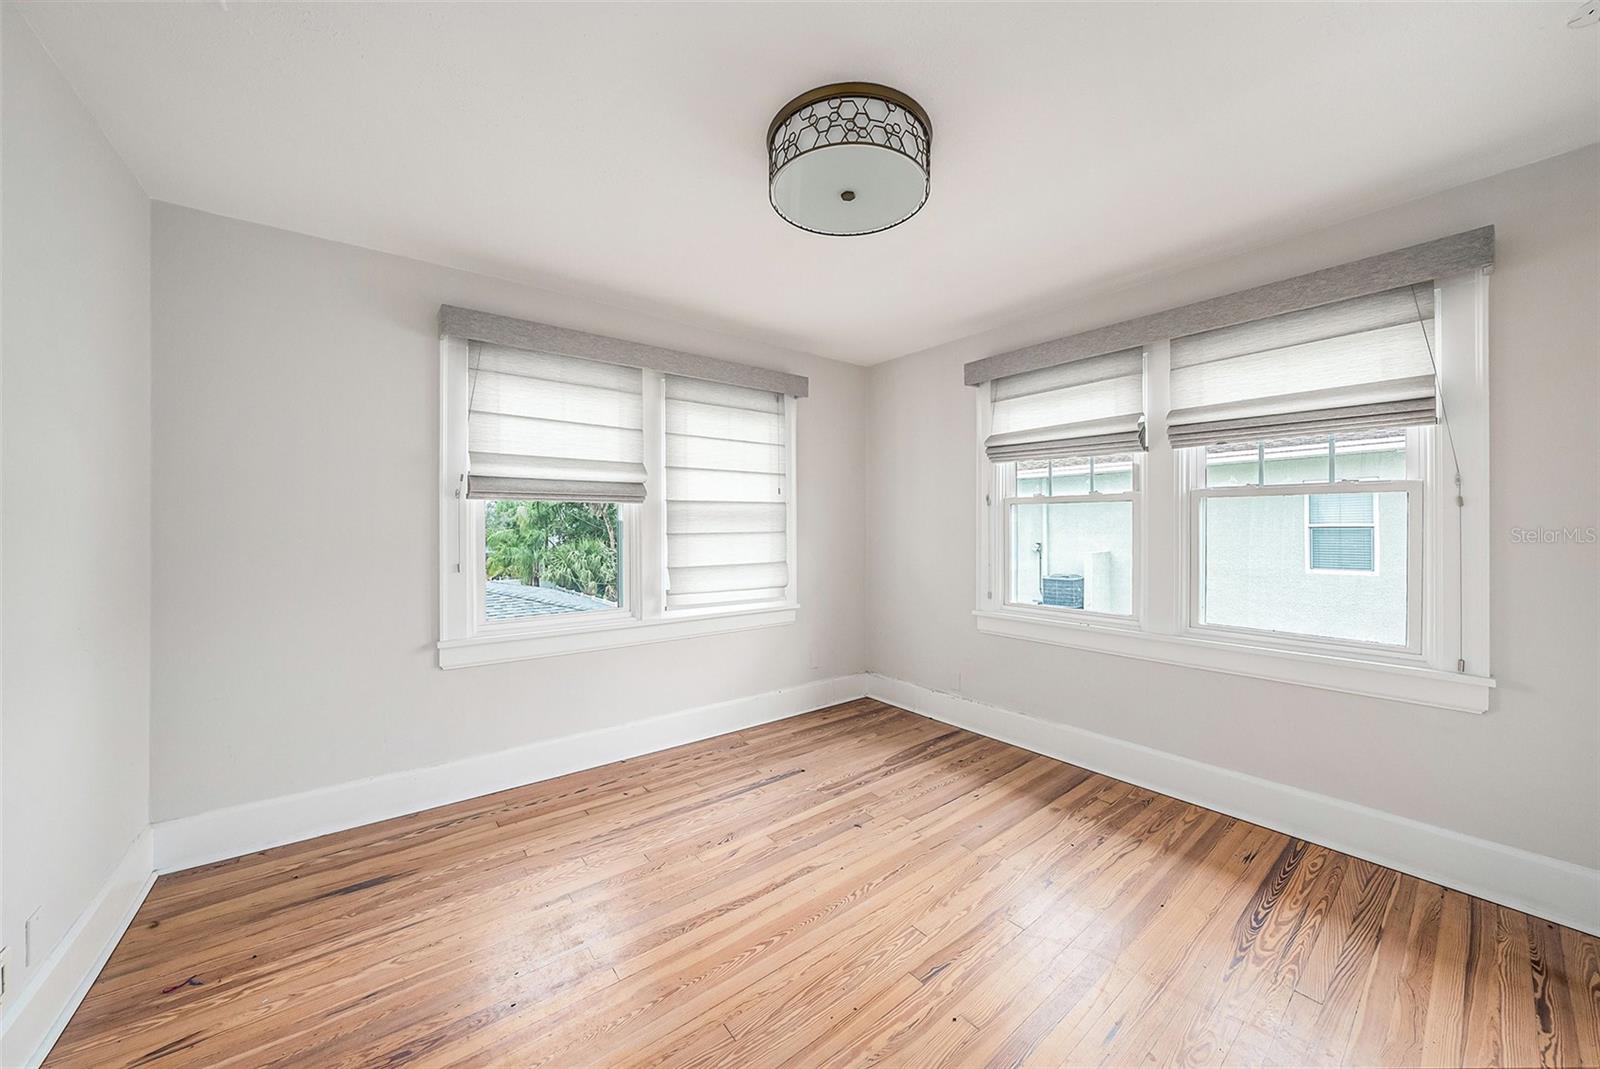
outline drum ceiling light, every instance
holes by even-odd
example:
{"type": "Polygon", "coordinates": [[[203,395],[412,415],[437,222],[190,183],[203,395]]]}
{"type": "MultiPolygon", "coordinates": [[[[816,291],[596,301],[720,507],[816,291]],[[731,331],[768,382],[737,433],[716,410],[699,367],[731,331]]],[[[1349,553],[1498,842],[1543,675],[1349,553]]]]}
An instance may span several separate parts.
{"type": "Polygon", "coordinates": [[[915,215],[928,198],[931,124],[925,110],[909,96],[887,86],[862,81],[825,85],[798,96],[779,110],[768,130],[770,202],[779,215],[793,225],[815,233],[840,236],[869,234],[891,228],[915,215]]]}

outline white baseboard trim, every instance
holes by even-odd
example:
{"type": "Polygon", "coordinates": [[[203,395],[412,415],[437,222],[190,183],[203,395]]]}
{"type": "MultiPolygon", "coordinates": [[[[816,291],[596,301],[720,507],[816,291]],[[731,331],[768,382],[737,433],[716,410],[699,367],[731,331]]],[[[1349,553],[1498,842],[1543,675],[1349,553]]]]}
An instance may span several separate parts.
{"type": "Polygon", "coordinates": [[[165,874],[552,778],[781,719],[866,695],[866,676],[850,674],[620,725],[551,739],[505,751],[489,753],[441,765],[394,773],[160,822],[155,825],[155,869],[165,874]]]}
{"type": "Polygon", "coordinates": [[[152,832],[146,827],[132,843],[103,887],[38,969],[26,988],[10,999],[0,1026],[0,1065],[33,1069],[41,1064],[71,1018],[144,901],[154,880],[152,832]]]}
{"type": "Polygon", "coordinates": [[[1600,871],[1199,761],[872,673],[866,691],[871,697],[965,729],[1349,854],[1485,899],[1600,936],[1600,871]]]}

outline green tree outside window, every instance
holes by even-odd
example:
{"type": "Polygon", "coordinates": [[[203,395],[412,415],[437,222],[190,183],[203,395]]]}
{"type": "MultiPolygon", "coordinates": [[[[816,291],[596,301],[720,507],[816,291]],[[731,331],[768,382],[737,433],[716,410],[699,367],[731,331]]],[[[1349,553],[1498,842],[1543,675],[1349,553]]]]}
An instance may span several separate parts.
{"type": "Polygon", "coordinates": [[[619,601],[617,566],[618,507],[613,503],[590,503],[499,500],[488,503],[485,520],[486,576],[490,579],[514,579],[531,586],[549,584],[615,603],[619,601]]]}

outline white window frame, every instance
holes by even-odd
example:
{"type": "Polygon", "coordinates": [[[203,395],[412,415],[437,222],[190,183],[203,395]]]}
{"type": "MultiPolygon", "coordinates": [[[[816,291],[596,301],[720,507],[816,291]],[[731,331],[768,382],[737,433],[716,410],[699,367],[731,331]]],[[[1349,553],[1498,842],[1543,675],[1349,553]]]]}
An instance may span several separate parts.
{"type": "Polygon", "coordinates": [[[481,550],[484,542],[485,503],[467,498],[467,342],[449,336],[441,340],[440,379],[441,472],[439,545],[440,639],[437,645],[439,667],[449,669],[666,641],[794,623],[798,614],[796,399],[784,396],[788,449],[784,490],[789,581],[782,599],[758,603],[670,610],[666,609],[665,374],[643,369],[643,430],[645,447],[646,497],[642,503],[620,505],[621,596],[618,608],[531,617],[525,620],[490,622],[484,618],[485,574],[481,550]]]}
{"type": "Polygon", "coordinates": [[[1407,431],[1407,470],[1405,479],[1206,489],[1203,449],[1175,450],[1167,443],[1170,343],[1162,340],[1147,346],[1145,385],[1149,450],[1140,461],[1135,506],[1135,618],[1087,618],[1090,614],[1007,604],[1006,467],[989,462],[982,445],[989,432],[990,406],[986,389],[974,390],[978,429],[975,454],[977,571],[975,621],[979,632],[1426,706],[1482,714],[1494,684],[1489,661],[1489,521],[1488,292],[1490,268],[1444,280],[1436,286],[1439,387],[1462,477],[1458,490],[1445,425],[1407,431]],[[1408,590],[1408,642],[1404,648],[1197,625],[1199,501],[1208,496],[1326,492],[1383,493],[1388,487],[1408,492],[1408,590]]]}
{"type": "Polygon", "coordinates": [[[1006,611],[1027,616],[1036,615],[1045,620],[1063,618],[1082,623],[1110,627],[1138,628],[1141,601],[1139,497],[1142,480],[1142,458],[1137,453],[1133,457],[1129,491],[1111,493],[1088,491],[1082,493],[1020,496],[1016,493],[1016,463],[995,465],[996,487],[1001,496],[1001,508],[995,511],[992,521],[1000,527],[989,535],[1000,548],[995,565],[998,570],[992,581],[1006,611]],[[1121,615],[1068,607],[1018,602],[1011,599],[1011,578],[1013,573],[1012,540],[1007,529],[1012,506],[1020,504],[1043,505],[1085,502],[1128,501],[1131,507],[1132,594],[1129,615],[1121,615]]]}
{"type": "MultiPolygon", "coordinates": [[[[1373,500],[1372,519],[1370,523],[1340,523],[1314,522],[1311,517],[1310,500],[1312,496],[1323,496],[1319,491],[1308,491],[1305,496],[1304,513],[1304,569],[1306,574],[1358,576],[1374,577],[1381,574],[1382,557],[1381,546],[1381,519],[1377,501],[1373,500]],[[1313,532],[1318,529],[1370,529],[1372,533],[1372,569],[1316,567],[1313,560],[1313,532]]],[[[1416,518],[1420,523],[1420,514],[1416,518]]],[[[1411,500],[1408,496],[1408,507],[1411,500]]],[[[1408,524],[1411,519],[1408,513],[1408,524]]]]}

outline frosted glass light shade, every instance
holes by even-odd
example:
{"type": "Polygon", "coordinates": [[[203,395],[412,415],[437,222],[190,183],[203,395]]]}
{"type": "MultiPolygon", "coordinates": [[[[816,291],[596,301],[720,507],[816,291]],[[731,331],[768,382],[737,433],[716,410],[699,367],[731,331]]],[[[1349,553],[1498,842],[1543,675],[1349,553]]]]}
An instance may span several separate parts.
{"type": "Polygon", "coordinates": [[[890,88],[869,83],[837,83],[805,93],[781,109],[768,130],[770,202],[781,217],[800,228],[822,234],[843,236],[873,233],[899,224],[918,212],[928,197],[931,126],[923,109],[908,96],[890,88]]]}

